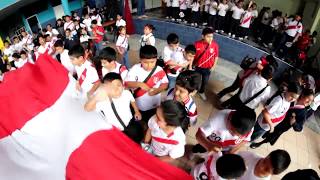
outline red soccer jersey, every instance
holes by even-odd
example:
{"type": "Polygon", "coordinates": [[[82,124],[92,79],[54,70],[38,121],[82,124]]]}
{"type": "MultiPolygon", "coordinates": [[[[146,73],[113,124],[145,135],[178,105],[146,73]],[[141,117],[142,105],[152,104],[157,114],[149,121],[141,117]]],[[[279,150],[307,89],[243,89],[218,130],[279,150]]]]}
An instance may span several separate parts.
{"type": "Polygon", "coordinates": [[[208,43],[203,40],[198,40],[200,41],[195,42],[196,52],[195,58],[195,62],[194,62],[196,66],[197,67],[209,69],[214,65],[216,57],[220,56],[219,55],[219,47],[217,43],[213,41],[212,42],[207,49],[208,43]],[[199,59],[200,54],[201,56],[199,59]],[[202,53],[203,55],[201,55],[202,53]]]}
{"type": "Polygon", "coordinates": [[[101,26],[96,26],[96,27],[92,29],[94,36],[98,38],[94,40],[96,41],[94,42],[98,43],[102,41],[103,39],[103,35],[98,34],[97,32],[104,33],[104,28],[101,26]]]}

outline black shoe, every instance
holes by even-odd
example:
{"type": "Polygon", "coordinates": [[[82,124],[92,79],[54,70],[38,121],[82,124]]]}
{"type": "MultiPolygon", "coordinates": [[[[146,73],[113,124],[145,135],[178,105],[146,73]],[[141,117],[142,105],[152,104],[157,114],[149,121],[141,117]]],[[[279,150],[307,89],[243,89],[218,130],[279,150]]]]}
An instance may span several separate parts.
{"type": "Polygon", "coordinates": [[[261,144],[257,143],[251,143],[250,146],[250,148],[255,149],[259,147],[260,147],[261,144]]]}

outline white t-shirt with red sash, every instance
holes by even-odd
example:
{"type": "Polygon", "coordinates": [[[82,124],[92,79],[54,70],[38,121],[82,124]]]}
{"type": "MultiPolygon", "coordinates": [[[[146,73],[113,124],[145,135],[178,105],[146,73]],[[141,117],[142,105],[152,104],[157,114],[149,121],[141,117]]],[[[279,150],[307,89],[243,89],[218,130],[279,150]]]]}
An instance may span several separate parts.
{"type": "Polygon", "coordinates": [[[245,11],[245,13],[241,20],[240,25],[241,27],[245,28],[249,28],[251,23],[251,21],[253,17],[253,13],[249,11],[245,11]]]}
{"type": "Polygon", "coordinates": [[[64,31],[66,31],[66,29],[70,29],[72,32],[74,30],[75,26],[73,22],[74,21],[68,21],[70,22],[65,22],[64,25],[64,31]]]}
{"type": "Polygon", "coordinates": [[[215,153],[210,155],[206,157],[205,162],[201,163],[197,165],[191,170],[191,174],[195,180],[225,180],[217,174],[216,167],[216,162],[222,155],[222,153],[220,151],[219,153],[215,153]]]}
{"type": "Polygon", "coordinates": [[[156,155],[157,156],[169,156],[174,159],[178,158],[183,156],[185,151],[186,137],[181,127],[176,127],[174,131],[170,134],[166,134],[159,126],[156,121],[157,117],[154,115],[148,122],[148,126],[151,131],[152,141],[151,139],[151,144],[152,154],[156,155]]]}
{"type": "MultiPolygon", "coordinates": [[[[288,110],[289,110],[290,106],[291,103],[285,100],[284,95],[274,97],[268,105],[266,106],[265,107],[271,116],[271,120],[274,126],[278,125],[285,117],[288,110]]],[[[258,116],[258,118],[257,120],[261,128],[265,130],[265,131],[269,131],[270,129],[269,125],[267,123],[264,119],[262,113],[258,116]]]]}
{"type": "Polygon", "coordinates": [[[44,54],[48,53],[50,47],[50,43],[49,42],[45,42],[47,43],[43,46],[41,44],[34,53],[35,53],[36,59],[42,54],[44,54]]]}
{"type": "Polygon", "coordinates": [[[293,19],[289,19],[287,24],[286,27],[286,31],[285,31],[289,36],[294,37],[296,36],[296,34],[302,33],[303,29],[303,27],[302,23],[297,21],[293,19]]]}
{"type": "Polygon", "coordinates": [[[128,73],[128,71],[126,67],[126,66],[123,65],[117,62],[116,61],[116,65],[115,69],[114,69],[110,71],[107,69],[103,67],[102,68],[102,75],[103,77],[107,74],[111,72],[117,73],[120,74],[121,77],[123,81],[124,81],[128,73]]]}
{"type": "Polygon", "coordinates": [[[87,60],[80,66],[75,66],[76,74],[77,72],[78,79],[79,85],[80,83],[81,90],[80,94],[85,95],[89,92],[95,83],[99,81],[99,77],[97,72],[95,68],[91,62],[87,60]]]}
{"type": "MultiPolygon", "coordinates": [[[[141,90],[143,89],[138,89],[134,94],[138,108],[142,111],[145,111],[153,109],[159,106],[161,101],[161,95],[160,93],[154,96],[150,96],[147,91],[141,90]]],[[[128,74],[125,81],[128,82],[143,82],[148,76],[150,72],[145,70],[140,63],[133,66],[128,73],[128,74]]],[[[157,66],[156,70],[146,83],[150,88],[159,88],[162,84],[166,84],[168,83],[168,79],[165,72],[164,71],[161,67],[157,66]]]]}
{"type": "Polygon", "coordinates": [[[243,141],[249,142],[253,131],[253,127],[250,132],[243,136],[238,136],[232,135],[228,129],[227,128],[227,121],[231,121],[230,120],[234,111],[229,109],[225,109],[227,110],[222,110],[210,115],[209,119],[199,128],[201,132],[205,135],[209,141],[222,147],[222,151],[227,151],[231,149],[232,147],[236,146],[243,141]]]}

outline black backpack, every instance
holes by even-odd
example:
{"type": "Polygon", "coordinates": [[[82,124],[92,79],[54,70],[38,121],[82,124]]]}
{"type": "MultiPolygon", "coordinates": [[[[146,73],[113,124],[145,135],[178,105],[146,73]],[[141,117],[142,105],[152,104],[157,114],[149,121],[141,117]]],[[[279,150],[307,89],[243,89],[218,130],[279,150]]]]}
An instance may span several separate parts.
{"type": "Polygon", "coordinates": [[[245,56],[241,62],[240,67],[245,70],[249,69],[251,65],[255,62],[256,62],[256,58],[252,58],[247,55],[248,56],[245,56]]]}

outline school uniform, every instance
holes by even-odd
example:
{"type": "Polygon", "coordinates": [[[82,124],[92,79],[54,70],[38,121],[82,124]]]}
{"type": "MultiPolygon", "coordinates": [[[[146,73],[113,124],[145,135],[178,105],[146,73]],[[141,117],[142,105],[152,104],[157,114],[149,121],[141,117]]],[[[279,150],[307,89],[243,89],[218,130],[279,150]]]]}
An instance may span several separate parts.
{"type": "Polygon", "coordinates": [[[155,38],[153,34],[151,33],[147,35],[142,35],[140,41],[140,47],[142,47],[146,45],[150,45],[155,46],[155,38]]]}
{"type": "Polygon", "coordinates": [[[186,21],[190,23],[192,19],[191,18],[191,12],[192,6],[191,5],[193,2],[193,0],[186,0],[187,2],[187,4],[186,17],[185,16],[186,21]]]}
{"type": "Polygon", "coordinates": [[[96,70],[92,63],[90,61],[86,60],[81,66],[75,66],[75,70],[77,74],[79,85],[80,83],[81,90],[77,95],[78,98],[86,98],[88,92],[91,90],[95,83],[99,82],[100,80],[99,78],[96,70]]]}
{"type": "Polygon", "coordinates": [[[211,27],[214,27],[215,29],[216,23],[216,19],[217,11],[218,3],[215,1],[211,2],[210,2],[208,11],[209,11],[208,25],[211,27]]]}
{"type": "MultiPolygon", "coordinates": [[[[129,90],[123,90],[122,94],[117,98],[112,98],[115,108],[118,114],[125,125],[126,126],[128,126],[129,122],[133,119],[133,116],[131,112],[130,107],[131,102],[135,102],[135,100],[133,96],[129,90]]],[[[107,99],[103,101],[97,102],[96,107],[96,111],[103,114],[105,120],[123,132],[124,128],[119,121],[114,112],[111,106],[109,99],[107,99]]]]}
{"type": "Polygon", "coordinates": [[[125,53],[122,54],[123,58],[122,60],[124,65],[128,68],[130,68],[130,66],[128,54],[129,43],[127,35],[119,35],[116,42],[116,46],[121,48],[120,49],[125,53]]]}
{"type": "Polygon", "coordinates": [[[8,61],[10,62],[14,61],[13,60],[12,56],[14,52],[13,48],[14,47],[10,45],[9,48],[4,48],[3,52],[4,56],[7,56],[8,57],[8,61]]]}
{"type": "MultiPolygon", "coordinates": [[[[155,112],[155,108],[156,108],[160,105],[161,99],[161,95],[160,93],[154,96],[150,96],[147,91],[145,91],[139,88],[135,89],[134,90],[134,96],[136,100],[136,103],[144,118],[143,120],[147,121],[155,112]]],[[[129,70],[129,71],[127,76],[125,82],[143,82],[147,77],[150,73],[150,71],[146,71],[142,66],[140,63],[135,65],[129,70]]],[[[167,84],[168,80],[166,74],[162,68],[158,66],[157,66],[155,71],[153,74],[146,83],[150,88],[158,88],[163,84],[167,84]]]]}
{"type": "Polygon", "coordinates": [[[230,132],[227,127],[227,122],[231,120],[234,111],[229,109],[224,109],[226,110],[221,110],[215,113],[210,115],[209,119],[202,125],[201,125],[199,129],[206,138],[213,143],[218,145],[222,147],[222,151],[228,151],[242,142],[249,142],[253,129],[250,132],[243,136],[239,136],[233,135],[230,132]]]}
{"type": "Polygon", "coordinates": [[[248,11],[245,11],[243,16],[240,22],[240,30],[238,36],[241,37],[247,37],[249,34],[249,30],[253,16],[252,12],[248,11]]]}
{"type": "MultiPolygon", "coordinates": [[[[197,112],[197,107],[195,102],[191,96],[183,102],[183,106],[184,105],[186,110],[187,110],[188,117],[190,118],[190,123],[192,126],[196,124],[197,122],[198,113],[197,112]]],[[[172,100],[176,99],[174,97],[175,89],[171,89],[167,94],[166,100],[172,100]]]]}
{"type": "Polygon", "coordinates": [[[65,22],[64,25],[64,31],[66,31],[66,29],[70,29],[71,31],[72,32],[75,28],[73,21],[68,21],[70,22],[65,22]]]}
{"type": "Polygon", "coordinates": [[[19,59],[16,61],[14,61],[14,64],[16,68],[20,68],[25,64],[28,62],[27,59],[24,60],[20,58],[21,59],[19,59]]]}
{"type": "MultiPolygon", "coordinates": [[[[275,97],[274,97],[269,104],[265,106],[266,111],[267,110],[271,117],[271,121],[272,121],[274,127],[277,125],[285,118],[286,114],[290,107],[291,102],[286,101],[284,95],[279,95],[275,97]]],[[[268,131],[270,130],[270,127],[264,119],[262,114],[261,112],[259,116],[258,116],[256,124],[254,128],[254,132],[251,138],[252,141],[256,140],[268,131]]]]}
{"type": "Polygon", "coordinates": [[[97,15],[93,15],[90,17],[92,22],[92,20],[96,20],[97,21],[97,25],[100,26],[102,26],[101,22],[102,22],[101,16],[98,14],[97,15]]]}
{"type": "Polygon", "coordinates": [[[242,8],[238,8],[237,6],[233,6],[231,9],[232,13],[233,12],[232,14],[230,26],[229,33],[231,33],[233,35],[237,34],[238,29],[237,31],[240,21],[241,17],[244,12],[244,9],[242,8]]]}
{"type": "Polygon", "coordinates": [[[85,19],[82,21],[86,26],[87,31],[90,32],[92,31],[91,26],[91,21],[93,21],[89,18],[88,18],[86,19],[85,19]]]}
{"type": "Polygon", "coordinates": [[[217,25],[215,29],[218,30],[220,30],[222,33],[224,29],[225,18],[227,11],[229,7],[228,4],[226,4],[220,3],[218,6],[218,12],[217,21],[217,25]]]}
{"type": "Polygon", "coordinates": [[[166,4],[166,18],[171,18],[173,14],[172,9],[172,4],[173,0],[164,0],[164,1],[166,4]]]}
{"type": "Polygon", "coordinates": [[[215,63],[216,58],[219,57],[219,48],[218,44],[214,41],[213,40],[209,46],[208,43],[203,40],[198,40],[200,41],[196,41],[194,45],[195,45],[196,49],[196,54],[194,60],[195,70],[201,74],[202,76],[202,82],[201,87],[199,91],[199,93],[204,93],[205,87],[209,79],[211,71],[211,69],[215,63]],[[199,57],[202,53],[202,55],[199,59],[199,57]]]}
{"type": "Polygon", "coordinates": [[[21,41],[20,41],[17,43],[12,45],[13,50],[16,52],[20,53],[23,49],[23,45],[21,41]]]}
{"type": "Polygon", "coordinates": [[[48,36],[53,36],[53,35],[57,36],[59,34],[58,30],[57,30],[54,28],[53,27],[51,31],[47,31],[46,34],[50,35],[48,36]]]}
{"type": "Polygon", "coordinates": [[[192,9],[191,10],[191,14],[192,18],[191,22],[194,23],[195,23],[196,26],[199,22],[200,14],[199,9],[200,11],[200,4],[199,2],[195,2],[191,4],[192,9]]]}
{"type": "Polygon", "coordinates": [[[179,9],[180,4],[179,0],[172,0],[172,5],[171,3],[172,9],[173,14],[172,15],[173,19],[179,19],[179,17],[180,7],[179,9]]]}
{"type": "Polygon", "coordinates": [[[116,25],[117,29],[121,26],[125,26],[124,27],[126,26],[126,21],[122,19],[116,21],[116,25]]]}
{"type": "Polygon", "coordinates": [[[202,11],[201,22],[202,20],[203,25],[207,25],[209,17],[209,9],[211,4],[210,0],[204,0],[206,1],[201,1],[200,4],[200,11],[202,11]]]}
{"type": "Polygon", "coordinates": [[[34,53],[35,53],[36,59],[42,54],[45,54],[49,52],[50,45],[49,41],[48,43],[47,41],[45,45],[40,45],[34,53]]]}
{"type": "Polygon", "coordinates": [[[153,115],[148,122],[148,126],[151,132],[152,139],[151,140],[151,146],[152,154],[156,156],[162,157],[163,156],[169,156],[174,159],[178,158],[183,156],[185,152],[186,137],[181,127],[176,127],[172,133],[168,134],[167,134],[161,129],[157,123],[157,117],[153,115]]]}
{"type": "Polygon", "coordinates": [[[90,36],[86,35],[81,35],[80,38],[80,43],[88,43],[90,38],[90,36]]]}
{"type": "Polygon", "coordinates": [[[21,42],[22,42],[22,45],[26,45],[26,46],[29,50],[33,50],[34,46],[33,42],[33,38],[32,35],[28,34],[27,36],[23,38],[21,42]]]}
{"type": "Polygon", "coordinates": [[[79,25],[75,25],[75,30],[78,31],[79,31],[80,28],[85,28],[87,26],[85,24],[81,23],[77,24],[79,25]]]}
{"type": "Polygon", "coordinates": [[[199,180],[205,179],[208,180],[225,180],[219,176],[216,170],[216,162],[222,155],[222,153],[220,152],[218,153],[214,153],[206,157],[204,162],[197,165],[191,170],[191,175],[192,175],[194,179],[199,180]]]}
{"type": "Polygon", "coordinates": [[[183,17],[179,16],[179,19],[186,20],[187,20],[187,16],[188,12],[187,13],[188,3],[189,3],[188,0],[179,0],[180,6],[180,12],[182,12],[184,16],[183,17]]]}
{"type": "Polygon", "coordinates": [[[93,28],[92,27],[92,31],[93,35],[97,38],[95,40],[94,38],[95,46],[98,53],[103,47],[102,43],[104,38],[104,35],[97,34],[99,33],[97,32],[105,34],[104,33],[104,29],[103,27],[98,25],[99,26],[97,26],[93,28]]]}
{"type": "Polygon", "coordinates": [[[260,156],[255,153],[247,151],[243,151],[238,153],[244,160],[247,168],[246,169],[245,173],[239,178],[236,179],[239,180],[269,180],[271,179],[271,175],[264,177],[259,177],[255,175],[255,168],[259,160],[263,159],[265,157],[260,156]]]}
{"type": "Polygon", "coordinates": [[[65,49],[64,50],[60,55],[60,60],[62,65],[72,74],[76,73],[75,72],[75,68],[73,64],[71,62],[69,55],[68,56],[69,50],[65,49]]]}
{"type": "Polygon", "coordinates": [[[117,62],[116,63],[115,61],[116,65],[115,69],[114,69],[110,71],[107,69],[103,67],[102,68],[102,78],[107,74],[111,72],[117,73],[120,74],[121,77],[123,81],[125,80],[128,73],[128,72],[127,68],[123,65],[117,62]]]}

